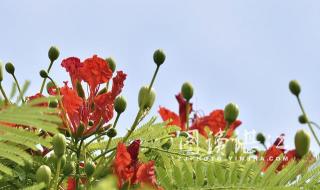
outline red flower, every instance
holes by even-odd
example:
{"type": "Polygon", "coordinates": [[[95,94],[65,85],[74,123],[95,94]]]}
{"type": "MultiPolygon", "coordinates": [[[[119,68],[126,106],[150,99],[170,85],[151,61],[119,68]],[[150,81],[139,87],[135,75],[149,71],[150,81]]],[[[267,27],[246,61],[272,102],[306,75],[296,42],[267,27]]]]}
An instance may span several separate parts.
{"type": "MultiPolygon", "coordinates": [[[[207,132],[205,129],[206,127],[215,135],[225,130],[226,128],[227,123],[224,119],[224,111],[222,110],[215,110],[210,113],[210,114],[206,116],[200,117],[196,115],[193,119],[192,124],[190,127],[191,130],[198,130],[198,132],[202,135],[207,138],[208,136],[207,132]]],[[[158,112],[164,121],[171,120],[168,124],[169,125],[175,125],[180,127],[182,131],[186,131],[185,125],[187,121],[186,120],[186,102],[180,93],[176,97],[176,98],[179,104],[179,115],[161,106],[158,112]]],[[[235,129],[240,125],[241,125],[241,121],[237,120],[235,122],[231,124],[226,132],[225,138],[230,138],[232,135],[235,129]]],[[[191,106],[190,113],[192,110],[192,103],[191,106]]]]}
{"type": "Polygon", "coordinates": [[[124,80],[125,80],[127,75],[122,71],[118,71],[116,76],[113,79],[113,83],[111,92],[113,99],[120,94],[124,85],[124,80]]]}
{"type": "Polygon", "coordinates": [[[61,64],[61,66],[65,68],[67,72],[69,72],[70,77],[72,82],[73,87],[75,88],[76,86],[76,82],[79,81],[81,82],[82,78],[80,74],[80,68],[81,68],[83,64],[81,63],[79,58],[75,57],[70,57],[68,58],[63,60],[61,64]]]}
{"type": "Polygon", "coordinates": [[[95,55],[91,58],[86,59],[83,63],[83,65],[80,69],[80,73],[83,80],[89,84],[90,90],[91,95],[96,93],[98,85],[104,83],[108,82],[112,76],[112,71],[108,66],[107,62],[103,59],[99,57],[95,55]]]}
{"type": "Polygon", "coordinates": [[[154,164],[154,160],[147,163],[139,163],[138,158],[139,151],[140,147],[140,140],[136,140],[127,147],[123,143],[119,143],[117,147],[116,155],[114,163],[114,172],[118,178],[118,185],[120,189],[123,185],[123,184],[127,182],[132,185],[141,183],[141,186],[148,185],[157,188],[154,164]]]}
{"type": "Polygon", "coordinates": [[[263,167],[262,171],[265,172],[269,167],[276,159],[280,159],[280,155],[283,154],[283,156],[281,162],[277,168],[277,171],[281,171],[291,160],[298,160],[300,159],[296,156],[296,152],[295,149],[288,151],[285,154],[284,143],[284,134],[281,134],[276,140],[272,146],[266,150],[264,157],[265,166],[263,167]]]}

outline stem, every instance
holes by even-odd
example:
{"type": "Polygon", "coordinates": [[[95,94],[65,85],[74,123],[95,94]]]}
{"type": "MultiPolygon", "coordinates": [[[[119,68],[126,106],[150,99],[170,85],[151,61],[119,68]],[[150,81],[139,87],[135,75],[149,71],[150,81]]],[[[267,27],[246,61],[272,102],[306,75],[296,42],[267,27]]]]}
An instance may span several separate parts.
{"type": "Polygon", "coordinates": [[[308,118],[305,111],[301,101],[298,95],[297,98],[297,99],[301,110],[304,116],[306,117],[308,126],[314,137],[319,147],[320,147],[320,142],[315,133],[311,124],[311,123],[308,118]]]}
{"type": "Polygon", "coordinates": [[[8,103],[9,103],[9,99],[8,99],[6,94],[2,86],[2,84],[0,81],[0,89],[2,94],[5,99],[5,102],[8,103]]]}
{"type": "Polygon", "coordinates": [[[25,100],[24,100],[22,92],[19,84],[14,74],[12,74],[13,77],[15,82],[17,85],[18,90],[23,104],[24,102],[25,104],[25,100]]]}
{"type": "Polygon", "coordinates": [[[157,66],[152,78],[151,82],[149,86],[149,91],[150,91],[153,85],[157,74],[159,70],[160,66],[157,66]]]}
{"type": "Polygon", "coordinates": [[[320,126],[316,123],[312,121],[310,121],[310,123],[320,130],[320,126]]]}
{"type": "Polygon", "coordinates": [[[128,131],[124,138],[123,139],[123,143],[125,143],[131,135],[132,133],[138,125],[139,124],[139,120],[141,116],[142,112],[142,109],[139,109],[139,110],[134,121],[134,122],[131,127],[129,131],[128,129],[128,131]]]}
{"type": "Polygon", "coordinates": [[[59,157],[57,163],[57,168],[55,176],[53,180],[52,186],[53,184],[52,189],[55,189],[58,185],[58,179],[60,174],[61,164],[61,158],[63,157],[59,157]]]}
{"type": "MultiPolygon", "coordinates": [[[[42,94],[46,80],[46,78],[44,78],[41,86],[40,93],[41,94],[42,94]]],[[[53,61],[51,61],[47,70],[48,75],[53,64],[53,61]]]]}
{"type": "Polygon", "coordinates": [[[76,153],[77,157],[76,172],[76,177],[75,175],[76,179],[76,189],[79,189],[80,183],[79,185],[80,173],[80,159],[81,147],[83,143],[83,140],[81,140],[79,146],[77,150],[77,155],[76,153]]]}
{"type": "Polygon", "coordinates": [[[188,132],[189,129],[189,99],[186,103],[186,128],[188,132]]]}

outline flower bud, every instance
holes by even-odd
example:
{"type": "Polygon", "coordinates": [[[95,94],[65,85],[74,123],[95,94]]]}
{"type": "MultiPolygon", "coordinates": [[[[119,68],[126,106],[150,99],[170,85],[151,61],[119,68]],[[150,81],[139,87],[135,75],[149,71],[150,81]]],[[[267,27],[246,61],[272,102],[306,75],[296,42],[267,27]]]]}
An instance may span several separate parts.
{"type": "Polygon", "coordinates": [[[163,51],[164,50],[159,49],[155,51],[153,55],[154,62],[155,62],[157,66],[159,66],[164,63],[166,56],[163,51]]]}
{"type": "Polygon", "coordinates": [[[289,88],[292,94],[296,96],[300,96],[299,95],[301,91],[300,85],[299,84],[297,80],[291,80],[289,84],[289,88]]]}
{"type": "Polygon", "coordinates": [[[77,81],[76,84],[76,88],[78,96],[82,98],[85,98],[85,94],[83,88],[81,84],[81,82],[77,81]]]}
{"type": "Polygon", "coordinates": [[[236,144],[235,140],[231,139],[230,139],[226,142],[225,147],[225,152],[227,159],[233,151],[234,154],[235,152],[235,148],[236,144]]]}
{"type": "Polygon", "coordinates": [[[2,63],[0,61],[0,82],[4,81],[3,80],[3,74],[2,63]]]}
{"type": "Polygon", "coordinates": [[[10,62],[8,62],[5,66],[6,71],[10,74],[14,75],[15,69],[14,65],[10,62]]]}
{"type": "Polygon", "coordinates": [[[239,114],[239,109],[237,105],[233,103],[229,103],[229,104],[225,106],[224,111],[224,119],[230,124],[234,122],[237,118],[239,114]]]}
{"type": "Polygon", "coordinates": [[[310,137],[308,133],[303,130],[298,130],[295,135],[295,139],[296,155],[300,158],[301,158],[309,152],[310,144],[310,137]]]}
{"type": "Polygon", "coordinates": [[[51,62],[55,61],[59,56],[60,53],[58,48],[54,46],[51,46],[48,52],[48,56],[51,62]]]}
{"type": "Polygon", "coordinates": [[[87,176],[88,177],[92,176],[93,172],[94,173],[96,165],[95,167],[95,164],[92,162],[87,162],[85,165],[85,172],[87,176]]]}
{"type": "Polygon", "coordinates": [[[114,73],[116,68],[116,64],[115,60],[111,57],[110,57],[106,59],[107,62],[109,67],[112,71],[114,73]]]}
{"type": "Polygon", "coordinates": [[[48,78],[48,73],[44,70],[42,70],[39,72],[41,77],[44,78],[48,78]]]}
{"type": "Polygon", "coordinates": [[[143,88],[142,86],[139,92],[138,100],[139,108],[145,110],[145,109],[149,109],[153,106],[155,99],[156,95],[154,90],[152,88],[149,92],[149,90],[147,86],[143,86],[143,88]]]}
{"type": "Polygon", "coordinates": [[[51,100],[49,103],[49,107],[52,108],[57,108],[58,104],[58,100],[51,100]]]}
{"type": "Polygon", "coordinates": [[[192,85],[188,82],[186,82],[182,85],[181,90],[182,96],[188,101],[192,98],[193,94],[193,89],[192,85]]]}
{"type": "Polygon", "coordinates": [[[88,124],[89,126],[93,126],[94,125],[94,121],[93,120],[89,120],[88,124]]]}
{"type": "Polygon", "coordinates": [[[65,136],[59,133],[54,136],[52,141],[54,152],[57,157],[60,157],[64,155],[66,148],[66,140],[65,136]]]}
{"type": "Polygon", "coordinates": [[[67,162],[63,170],[63,174],[66,176],[69,176],[71,174],[75,171],[75,163],[72,161],[68,161],[70,162],[67,162]]]}
{"type": "Polygon", "coordinates": [[[258,133],[256,136],[256,140],[262,144],[265,144],[265,139],[266,141],[265,137],[262,133],[258,133]]]}
{"type": "Polygon", "coordinates": [[[36,173],[36,179],[38,183],[44,182],[44,183],[48,185],[50,183],[51,177],[51,169],[47,166],[45,165],[43,165],[39,167],[36,173]]]}
{"type": "Polygon", "coordinates": [[[110,138],[112,138],[116,136],[117,134],[117,132],[115,128],[110,128],[107,132],[107,136],[110,138]]]}
{"type": "Polygon", "coordinates": [[[298,119],[301,124],[306,124],[308,121],[307,117],[304,115],[300,115],[298,119]]]}
{"type": "Polygon", "coordinates": [[[84,132],[86,127],[85,126],[81,121],[77,129],[76,133],[76,137],[80,138],[80,136],[81,138],[84,132]]]}
{"type": "Polygon", "coordinates": [[[117,113],[120,114],[125,111],[127,104],[126,99],[122,96],[120,96],[115,99],[114,108],[117,113]]]}

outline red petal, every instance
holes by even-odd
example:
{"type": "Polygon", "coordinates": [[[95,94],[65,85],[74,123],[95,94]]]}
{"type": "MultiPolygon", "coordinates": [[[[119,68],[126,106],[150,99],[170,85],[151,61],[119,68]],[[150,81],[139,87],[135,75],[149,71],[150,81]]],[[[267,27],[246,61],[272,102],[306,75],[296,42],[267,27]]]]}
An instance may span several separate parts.
{"type": "Polygon", "coordinates": [[[174,125],[179,126],[184,129],[185,126],[181,126],[180,124],[180,120],[179,116],[175,113],[164,107],[160,107],[158,112],[159,112],[160,115],[164,122],[165,121],[171,120],[171,122],[167,124],[170,125],[174,125]]]}
{"type": "Polygon", "coordinates": [[[125,80],[127,75],[122,71],[118,71],[116,76],[113,79],[112,89],[111,91],[113,98],[114,98],[120,94],[124,85],[124,80],[125,80]]]}

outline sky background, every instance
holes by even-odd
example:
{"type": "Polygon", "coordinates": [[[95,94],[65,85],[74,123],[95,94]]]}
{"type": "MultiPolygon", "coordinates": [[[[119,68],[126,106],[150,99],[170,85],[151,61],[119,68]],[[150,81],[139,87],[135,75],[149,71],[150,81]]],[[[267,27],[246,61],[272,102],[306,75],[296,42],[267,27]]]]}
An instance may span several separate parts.
{"type": "MultiPolygon", "coordinates": [[[[39,91],[41,80],[38,71],[47,67],[49,62],[47,55],[48,48],[53,44],[60,48],[60,57],[53,67],[51,75],[60,84],[65,80],[69,80],[68,75],[60,65],[62,59],[71,56],[78,56],[82,60],[95,54],[104,57],[113,56],[117,62],[117,68],[129,74],[122,94],[128,99],[128,109],[119,122],[119,130],[122,135],[133,121],[138,108],[137,103],[137,95],[140,87],[149,83],[155,68],[152,57],[155,49],[162,48],[168,57],[161,68],[154,86],[158,96],[150,115],[156,115],[160,104],[178,112],[178,104],[173,96],[179,91],[183,82],[188,81],[194,85],[194,108],[204,113],[208,113],[215,109],[222,108],[229,102],[236,102],[240,108],[240,118],[243,123],[237,130],[240,137],[244,138],[245,132],[254,130],[269,135],[272,142],[281,132],[286,134],[286,144],[288,148],[294,148],[294,135],[297,130],[303,128],[309,131],[307,127],[299,124],[297,118],[300,112],[296,99],[288,91],[288,82],[293,79],[299,80],[302,86],[301,97],[312,120],[320,123],[320,92],[319,88],[320,74],[320,5],[320,1],[276,0],[261,1],[251,0],[225,0],[221,1],[171,0],[154,1],[148,0],[125,1],[121,0],[112,1],[92,0],[88,1],[62,0],[49,1],[37,0],[0,0],[0,58],[4,63],[11,61],[15,64],[18,81],[31,80],[31,86],[27,95],[32,95],[39,91]]],[[[9,87],[13,80],[5,74],[4,86],[9,87]]],[[[312,151],[320,151],[312,137],[312,151]]]]}

